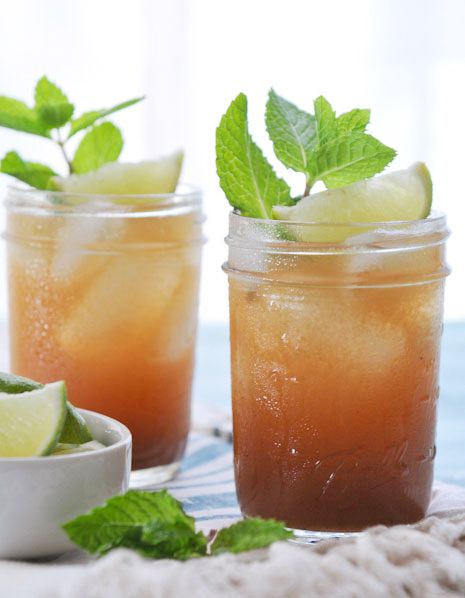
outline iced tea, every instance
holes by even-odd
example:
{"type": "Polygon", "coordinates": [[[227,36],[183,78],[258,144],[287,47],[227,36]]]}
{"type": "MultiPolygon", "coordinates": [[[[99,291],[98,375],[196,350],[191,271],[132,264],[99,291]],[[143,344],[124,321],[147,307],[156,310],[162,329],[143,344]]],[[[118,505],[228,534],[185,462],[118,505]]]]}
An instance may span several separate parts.
{"type": "Polygon", "coordinates": [[[434,461],[439,352],[442,324],[443,286],[447,269],[443,250],[447,231],[444,218],[438,214],[422,221],[381,225],[380,231],[372,225],[355,225],[355,235],[337,244],[298,242],[298,228],[316,226],[249,219],[232,213],[230,222],[228,271],[230,291],[232,384],[236,484],[240,506],[245,515],[278,518],[296,529],[322,531],[357,531],[374,524],[410,523],[423,517],[430,499],[434,461]]]}
{"type": "Polygon", "coordinates": [[[170,466],[182,458],[189,428],[191,388],[196,331],[201,242],[200,194],[193,191],[170,196],[150,197],[85,198],[31,190],[10,192],[7,202],[8,212],[7,226],[10,310],[11,368],[15,373],[45,382],[65,378],[71,400],[75,405],[105,413],[125,423],[133,433],[134,447],[133,465],[135,469],[170,466]]]}

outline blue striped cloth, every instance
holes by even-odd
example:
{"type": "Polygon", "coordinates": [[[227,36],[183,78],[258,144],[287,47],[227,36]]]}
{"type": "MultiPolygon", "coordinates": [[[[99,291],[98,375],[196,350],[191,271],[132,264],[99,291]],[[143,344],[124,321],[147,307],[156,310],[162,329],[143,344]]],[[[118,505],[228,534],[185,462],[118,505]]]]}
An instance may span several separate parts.
{"type": "Polygon", "coordinates": [[[237,503],[234,480],[232,445],[211,436],[192,434],[189,439],[187,448],[180,472],[176,478],[162,486],[170,491],[183,505],[187,513],[196,519],[198,529],[207,533],[212,529],[217,529],[227,526],[241,518],[241,514],[237,503]]]}

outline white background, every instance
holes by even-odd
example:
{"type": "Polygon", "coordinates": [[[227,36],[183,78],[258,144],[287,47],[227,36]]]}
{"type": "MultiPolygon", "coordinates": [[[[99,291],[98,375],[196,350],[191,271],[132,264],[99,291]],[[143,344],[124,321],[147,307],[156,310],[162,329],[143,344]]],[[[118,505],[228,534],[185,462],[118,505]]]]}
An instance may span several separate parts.
{"type": "MultiPolygon", "coordinates": [[[[215,127],[231,99],[241,90],[249,96],[251,129],[256,139],[272,156],[263,125],[264,104],[269,86],[306,109],[317,95],[325,94],[339,112],[356,107],[372,107],[371,132],[399,151],[393,168],[407,167],[411,161],[425,160],[433,173],[436,208],[447,212],[453,234],[449,246],[449,260],[453,269],[446,295],[446,318],[465,318],[465,141],[465,2],[461,0],[209,0],[85,0],[68,2],[61,0],[1,0],[0,25],[0,93],[31,101],[33,83],[44,73],[64,88],[80,112],[109,105],[145,93],[148,101],[115,117],[127,140],[122,158],[128,161],[152,158],[182,146],[187,155],[183,179],[204,187],[208,243],[205,254],[200,317],[205,321],[227,321],[226,281],[220,267],[225,255],[223,240],[227,227],[228,205],[219,188],[215,172],[214,143],[215,127]]],[[[30,159],[37,159],[61,168],[59,154],[47,141],[0,128],[0,156],[13,147],[30,159]]],[[[0,255],[0,280],[4,296],[5,281],[3,246],[0,255]]],[[[7,180],[0,174],[0,194],[4,194],[7,180]]],[[[0,317],[6,313],[5,297],[0,301],[0,317]]]]}

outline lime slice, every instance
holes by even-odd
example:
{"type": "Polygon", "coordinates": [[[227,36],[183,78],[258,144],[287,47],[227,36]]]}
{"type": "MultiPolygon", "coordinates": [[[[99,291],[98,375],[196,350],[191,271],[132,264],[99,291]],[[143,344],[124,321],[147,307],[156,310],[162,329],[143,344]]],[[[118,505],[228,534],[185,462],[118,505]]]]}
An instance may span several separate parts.
{"type": "Polygon", "coordinates": [[[66,406],[66,390],[64,382],[55,382],[38,389],[16,395],[0,393],[0,457],[28,457],[46,455],[52,451],[61,436],[67,411],[66,406]]]}
{"type": "Polygon", "coordinates": [[[43,387],[43,385],[37,382],[27,378],[11,374],[4,372],[0,372],[0,393],[18,394],[38,389],[43,387]]]}
{"type": "Polygon", "coordinates": [[[87,425],[85,420],[79,412],[67,401],[67,413],[62,433],[60,437],[60,443],[69,444],[82,444],[93,440],[93,437],[87,425]]]}
{"type": "MultiPolygon", "coordinates": [[[[73,444],[82,444],[94,439],[84,419],[71,403],[67,402],[66,407],[67,409],[65,421],[60,439],[60,443],[73,444]]],[[[45,387],[42,384],[30,379],[8,373],[0,372],[0,393],[13,394],[19,394],[45,387]]]]}
{"type": "MultiPolygon", "coordinates": [[[[432,183],[429,171],[424,163],[418,162],[406,169],[371,178],[343,187],[328,190],[305,197],[292,207],[278,206],[273,207],[273,213],[276,219],[305,223],[306,222],[334,224],[383,222],[417,220],[427,217],[430,212],[432,200],[432,183]]],[[[338,227],[337,230],[330,227],[301,227],[296,234],[300,240],[312,242],[338,242],[361,231],[354,227],[338,227]]]]}
{"type": "Polygon", "coordinates": [[[108,194],[128,195],[139,194],[160,194],[171,193],[175,191],[181,171],[184,152],[180,151],[155,161],[144,161],[137,163],[126,163],[112,162],[104,165],[98,170],[85,174],[79,175],[75,174],[66,178],[60,177],[54,177],[53,182],[57,190],[71,193],[108,194]]]}

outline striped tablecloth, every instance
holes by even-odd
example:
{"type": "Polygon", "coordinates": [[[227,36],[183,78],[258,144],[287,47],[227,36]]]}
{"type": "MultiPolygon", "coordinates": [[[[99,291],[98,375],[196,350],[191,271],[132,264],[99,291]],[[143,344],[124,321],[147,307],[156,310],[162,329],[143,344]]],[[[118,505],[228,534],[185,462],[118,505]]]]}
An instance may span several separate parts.
{"type": "Polygon", "coordinates": [[[176,498],[182,502],[187,513],[195,518],[199,529],[207,533],[212,529],[217,529],[229,525],[241,518],[239,507],[237,502],[234,481],[231,444],[219,439],[209,436],[194,434],[190,437],[180,472],[176,479],[154,489],[163,487],[168,489],[176,498]]]}

